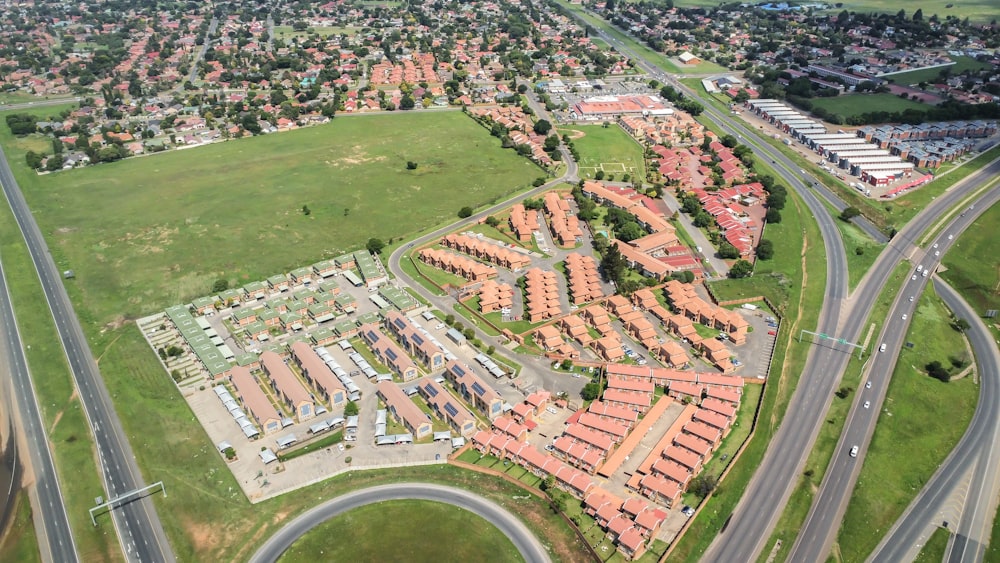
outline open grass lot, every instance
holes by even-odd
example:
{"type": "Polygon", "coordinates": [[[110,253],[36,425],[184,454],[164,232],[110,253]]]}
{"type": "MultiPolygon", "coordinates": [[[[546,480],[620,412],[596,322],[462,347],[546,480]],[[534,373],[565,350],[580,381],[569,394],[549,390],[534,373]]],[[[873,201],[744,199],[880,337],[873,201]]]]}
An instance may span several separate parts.
{"type": "Polygon", "coordinates": [[[962,336],[950,326],[949,313],[930,288],[920,300],[920,306],[914,315],[906,340],[915,344],[913,349],[903,348],[893,373],[885,403],[838,538],[839,550],[844,561],[862,560],[875,548],[879,540],[929,479],[963,434],[973,414],[978,398],[978,388],[970,377],[943,383],[926,375],[922,366],[935,359],[947,365],[949,356],[966,354],[962,336]],[[901,463],[901,453],[905,451],[905,463],[901,463]]]}
{"type": "MultiPolygon", "coordinates": [[[[920,0],[911,4],[904,5],[908,17],[919,8],[922,9],[925,20],[936,13],[942,21],[948,16],[954,16],[962,19],[968,16],[972,22],[988,22],[994,18],[1000,16],[1000,11],[993,0],[920,0]]],[[[843,10],[861,13],[874,12],[880,12],[896,14],[901,6],[898,2],[887,0],[848,0],[841,3],[834,9],[832,2],[830,13],[836,14],[843,10]]],[[[678,7],[690,8],[695,7],[714,7],[720,4],[717,0],[674,0],[674,5],[678,7]]]]}
{"type": "Polygon", "coordinates": [[[353,35],[359,32],[360,28],[350,27],[340,27],[310,26],[307,30],[300,32],[295,31],[292,26],[276,26],[274,28],[274,33],[275,39],[288,40],[296,38],[304,39],[312,35],[324,38],[336,35],[353,35]]]}
{"type": "Polygon", "coordinates": [[[977,312],[984,314],[987,309],[1000,309],[1000,267],[995,259],[986,259],[996,256],[996,246],[997,239],[994,227],[1000,219],[1000,205],[994,205],[976,220],[974,224],[962,234],[951,249],[944,257],[943,263],[947,269],[942,275],[952,286],[956,288],[977,312]]]}
{"type": "Polygon", "coordinates": [[[76,270],[77,277],[70,290],[80,313],[93,322],[103,324],[120,317],[131,318],[208,293],[214,280],[223,277],[239,285],[361,247],[370,236],[390,240],[451,218],[464,205],[481,206],[528,185],[540,173],[537,167],[511,151],[506,151],[478,125],[458,112],[384,115],[339,118],[327,125],[40,177],[25,170],[22,151],[12,150],[8,154],[59,266],[76,270]],[[405,170],[408,159],[419,163],[418,170],[405,170]],[[311,215],[301,212],[308,205],[311,215]]]}
{"type": "MultiPolygon", "coordinates": [[[[924,545],[914,563],[938,563],[944,560],[946,550],[950,535],[946,529],[942,528],[936,528],[929,539],[924,545]]],[[[985,560],[990,561],[994,561],[997,559],[991,557],[991,550],[987,548],[985,560]]]]}
{"type": "Polygon", "coordinates": [[[16,503],[7,526],[7,531],[0,542],[0,561],[8,561],[22,563],[37,563],[42,561],[32,520],[32,510],[26,492],[22,491],[14,496],[12,502],[16,503]]]}
{"type": "Polygon", "coordinates": [[[279,559],[284,563],[323,561],[473,561],[518,562],[523,560],[511,541],[494,526],[479,516],[460,508],[445,504],[418,500],[395,500],[360,507],[333,518],[316,527],[294,543],[279,559]]]}
{"type": "Polygon", "coordinates": [[[588,125],[558,128],[559,134],[569,134],[580,155],[580,177],[592,179],[598,170],[604,170],[606,180],[612,174],[615,180],[621,181],[624,174],[628,174],[633,178],[643,179],[645,168],[642,147],[619,126],[612,124],[607,127],[600,125],[588,125]],[[582,137],[577,137],[578,133],[583,133],[582,137]]]}
{"type": "Polygon", "coordinates": [[[895,95],[887,93],[880,93],[876,94],[851,94],[828,98],[814,98],[810,100],[815,107],[821,107],[832,113],[847,117],[875,111],[900,112],[909,109],[925,110],[929,108],[926,104],[901,98],[895,95]]]}
{"type": "MultiPolygon", "coordinates": [[[[825,423],[821,428],[813,448],[806,460],[805,468],[782,513],[774,530],[764,548],[764,553],[769,555],[778,540],[782,540],[782,547],[774,552],[774,563],[786,562],[796,537],[803,525],[840,437],[848,413],[855,397],[856,390],[862,388],[861,377],[869,356],[859,360],[856,354],[851,357],[845,370],[841,385],[854,390],[846,398],[832,397],[825,423]]],[[[903,261],[892,273],[886,286],[878,298],[859,339],[863,343],[870,330],[871,340],[868,344],[868,354],[878,347],[877,338],[885,318],[900,286],[909,277],[910,265],[903,261]]]]}
{"type": "MultiPolygon", "coordinates": [[[[978,70],[989,68],[989,64],[967,56],[959,56],[957,57],[951,57],[955,64],[950,66],[916,70],[887,76],[886,79],[891,79],[894,83],[902,85],[913,85],[922,82],[927,82],[931,83],[940,79],[941,73],[946,71],[953,76],[969,70],[978,70]]],[[[995,17],[1000,15],[1000,9],[997,9],[994,14],[995,17]]]]}
{"type": "Polygon", "coordinates": [[[840,220],[837,216],[839,215],[833,207],[823,200],[827,209],[834,218],[843,240],[848,270],[848,277],[849,291],[853,291],[882,251],[885,245],[878,244],[863,231],[853,223],[840,220]]]}
{"type": "Polygon", "coordinates": [[[770,377],[764,388],[758,419],[750,441],[729,472],[670,555],[672,561],[695,562],[699,560],[735,507],[748,483],[759,465],[777,428],[783,419],[788,402],[796,387],[810,347],[795,343],[792,338],[799,328],[816,326],[823,298],[826,263],[818,227],[810,217],[799,197],[790,191],[789,202],[782,214],[782,223],[772,227],[783,227],[788,231],[775,231],[771,226],[764,236],[775,241],[776,258],[769,262],[760,262],[753,279],[716,282],[712,286],[719,298],[724,299],[761,294],[772,296],[772,302],[779,305],[783,321],[777,336],[770,377]],[[763,268],[768,268],[771,275],[763,275],[763,268]],[[778,236],[782,232],[787,236],[778,236]]]}

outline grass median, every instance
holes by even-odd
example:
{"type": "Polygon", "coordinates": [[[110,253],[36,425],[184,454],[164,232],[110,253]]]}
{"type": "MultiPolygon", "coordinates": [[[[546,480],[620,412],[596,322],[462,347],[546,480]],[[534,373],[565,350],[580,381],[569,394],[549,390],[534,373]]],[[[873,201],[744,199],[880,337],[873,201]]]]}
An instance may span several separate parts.
{"type": "MultiPolygon", "coordinates": [[[[796,538],[809,512],[815,495],[818,491],[843,429],[844,422],[854,400],[854,394],[861,386],[861,377],[869,358],[868,354],[861,361],[854,354],[848,363],[840,389],[848,390],[845,398],[833,397],[826,417],[826,423],[821,427],[815,443],[806,461],[805,468],[774,529],[759,559],[764,560],[773,554],[775,563],[786,561],[796,538]],[[782,540],[782,547],[772,553],[769,548],[782,540]]],[[[876,301],[871,314],[859,338],[863,341],[869,333],[872,339],[866,348],[869,354],[877,347],[877,337],[900,284],[904,282],[909,272],[909,264],[905,262],[897,266],[889,278],[889,282],[876,301]]]]}
{"type": "Polygon", "coordinates": [[[0,542],[0,561],[6,561],[22,563],[38,563],[42,561],[32,517],[32,511],[26,490],[22,490],[15,495],[12,501],[15,505],[11,513],[11,519],[8,523],[7,530],[0,542]]]}
{"type": "MultiPolygon", "coordinates": [[[[978,386],[969,376],[945,383],[929,376],[924,368],[929,362],[939,361],[947,365],[952,357],[965,356],[966,366],[973,360],[966,353],[964,337],[951,326],[950,313],[930,287],[921,299],[914,316],[905,340],[914,347],[904,346],[894,370],[882,411],[838,537],[838,548],[844,561],[860,560],[868,555],[923,487],[964,434],[978,401],[978,386]],[[904,451],[906,463],[899,463],[904,451]]],[[[953,376],[962,373],[962,367],[952,367],[953,376]]]]}

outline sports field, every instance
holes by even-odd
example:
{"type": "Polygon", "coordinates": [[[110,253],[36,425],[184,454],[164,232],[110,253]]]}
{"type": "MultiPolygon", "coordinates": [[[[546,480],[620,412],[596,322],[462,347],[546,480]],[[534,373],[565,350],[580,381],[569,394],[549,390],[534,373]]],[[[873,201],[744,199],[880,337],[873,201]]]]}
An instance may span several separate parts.
{"type": "Polygon", "coordinates": [[[395,500],[364,506],[333,518],[313,529],[291,546],[279,560],[284,563],[323,561],[469,561],[518,562],[523,560],[510,540],[494,526],[479,516],[462,509],[441,503],[416,500],[395,500]]]}
{"type": "Polygon", "coordinates": [[[904,99],[890,93],[881,93],[877,94],[853,94],[843,95],[831,98],[814,98],[810,100],[814,107],[821,107],[834,114],[838,114],[846,118],[852,116],[870,112],[882,111],[889,112],[900,112],[907,109],[928,110],[930,106],[915,101],[904,99]]]}
{"type": "MultiPolygon", "coordinates": [[[[69,291],[79,291],[77,302],[101,324],[119,317],[132,318],[209,293],[214,279],[225,278],[237,286],[360,248],[371,236],[387,241],[453,218],[461,207],[485,205],[526,186],[543,173],[534,164],[499,146],[499,141],[459,111],[342,117],[326,125],[42,176],[25,171],[18,176],[59,267],[76,271],[69,291]],[[417,170],[407,170],[407,160],[417,162],[417,170]]],[[[32,141],[27,138],[7,153],[13,165],[24,167],[23,151],[32,141]]]]}
{"type": "Polygon", "coordinates": [[[579,164],[580,178],[594,178],[597,171],[603,171],[605,181],[611,175],[615,181],[621,181],[625,174],[629,174],[631,179],[644,179],[644,167],[643,148],[615,123],[606,127],[599,125],[587,125],[559,128],[559,135],[568,134],[580,155],[579,164]]]}

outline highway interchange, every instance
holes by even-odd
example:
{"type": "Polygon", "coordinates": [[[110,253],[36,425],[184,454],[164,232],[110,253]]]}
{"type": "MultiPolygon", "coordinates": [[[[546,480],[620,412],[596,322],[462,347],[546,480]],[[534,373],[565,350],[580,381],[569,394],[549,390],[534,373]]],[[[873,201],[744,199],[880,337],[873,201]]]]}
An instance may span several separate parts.
{"type": "MultiPolygon", "coordinates": [[[[403,499],[418,499],[450,504],[469,511],[480,516],[493,524],[509,538],[527,563],[548,563],[550,559],[544,547],[519,519],[508,511],[485,498],[461,489],[426,483],[400,483],[362,489],[331,499],[301,515],[274,534],[250,559],[250,563],[273,563],[300,537],[311,529],[325,521],[349,510],[370,504],[403,499]]],[[[333,541],[350,541],[350,538],[340,538],[333,541]]]]}
{"type": "MultiPolygon", "coordinates": [[[[703,104],[709,118],[771,160],[779,176],[803,198],[819,225],[826,253],[828,278],[817,331],[856,341],[881,289],[900,260],[912,259],[934,268],[938,258],[922,260],[923,251],[912,244],[948,210],[1000,172],[1000,163],[995,162],[937,198],[893,239],[853,294],[848,294],[843,244],[836,225],[819,197],[841,210],[846,206],[835,194],[808,176],[794,173],[799,167],[748,128],[712,106],[599,28],[598,34],[649,71],[703,104]]],[[[848,347],[814,346],[780,428],[725,530],[706,554],[707,561],[739,561],[758,557],[795,485],[850,355],[848,347]]],[[[876,552],[875,561],[898,561],[926,532],[945,497],[966,475],[969,464],[976,461],[973,483],[984,501],[970,494],[962,520],[951,527],[961,532],[949,550],[953,561],[981,560],[984,546],[977,538],[989,533],[997,490],[995,470],[1000,453],[991,448],[981,455],[982,445],[998,436],[997,412],[998,394],[994,376],[997,372],[996,347],[976,326],[970,332],[982,375],[981,404],[963,440],[876,552]]],[[[94,436],[108,496],[116,496],[140,488],[144,483],[47,247],[0,150],[0,179],[38,272],[94,436]]],[[[901,315],[915,306],[902,296],[919,295],[928,279],[918,275],[903,286],[883,331],[888,353],[875,355],[868,369],[873,388],[859,392],[822,486],[789,561],[824,561],[832,544],[871,437],[907,323],[901,315]],[[856,444],[860,449],[857,459],[845,453],[856,444]],[[870,408],[860,407],[863,400],[871,401],[870,408]]],[[[173,556],[150,499],[144,498],[115,509],[111,516],[129,561],[173,561],[173,556]]],[[[52,502],[45,516],[45,536],[56,561],[77,560],[62,502],[52,502]]],[[[955,236],[970,225],[974,214],[958,218],[936,239],[943,254],[947,234],[955,236]]],[[[10,335],[9,300],[0,299],[0,316],[7,331],[8,348],[20,350],[20,343],[10,335]]],[[[32,461],[42,498],[40,468],[52,463],[47,448],[32,461]]],[[[575,178],[574,162],[566,158],[570,168],[564,176],[517,198],[538,194],[558,182],[575,178]]],[[[967,306],[935,280],[943,299],[956,312],[967,306]]],[[[886,237],[864,219],[856,223],[878,241],[886,237]]],[[[390,257],[389,268],[398,276],[402,248],[390,257]]],[[[48,476],[58,498],[58,484],[51,469],[48,476]]],[[[32,391],[21,389],[19,396],[34,399],[32,391]]],[[[976,204],[982,211],[991,203],[985,199],[976,204]]],[[[36,440],[46,437],[36,426],[36,440]]],[[[981,197],[995,199],[995,190],[981,197]]]]}

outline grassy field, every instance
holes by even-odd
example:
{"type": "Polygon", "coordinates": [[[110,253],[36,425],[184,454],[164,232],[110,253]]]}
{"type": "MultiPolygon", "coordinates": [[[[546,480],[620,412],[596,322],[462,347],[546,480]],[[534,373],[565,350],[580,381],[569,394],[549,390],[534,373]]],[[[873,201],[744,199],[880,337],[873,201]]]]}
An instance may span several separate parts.
{"type": "MultiPolygon", "coordinates": [[[[946,550],[950,535],[946,529],[937,527],[928,540],[921,549],[919,554],[913,563],[939,563],[944,560],[946,550]]],[[[995,561],[996,559],[990,557],[991,550],[987,548],[987,554],[984,560],[989,561],[995,561]]]]}
{"type": "Polygon", "coordinates": [[[931,288],[921,298],[906,338],[915,347],[903,349],[893,373],[885,403],[861,472],[838,536],[838,547],[844,561],[863,560],[875,547],[883,535],[929,479],[963,434],[973,414],[978,398],[978,388],[969,377],[944,383],[930,377],[924,371],[925,364],[936,359],[948,367],[949,357],[966,355],[962,336],[950,326],[950,315],[931,288]],[[906,452],[906,463],[900,463],[900,452],[906,452]]]}
{"type": "Polygon", "coordinates": [[[479,516],[460,508],[434,502],[415,500],[396,500],[363,506],[333,518],[314,528],[292,545],[278,560],[287,563],[322,561],[477,561],[516,562],[523,560],[511,541],[494,526],[479,516]]]}
{"type": "MultiPolygon", "coordinates": [[[[942,72],[948,72],[953,76],[969,70],[978,70],[989,68],[989,64],[967,56],[959,56],[957,57],[950,57],[954,60],[955,64],[947,67],[942,67],[916,70],[887,76],[886,79],[891,80],[896,84],[905,85],[913,85],[923,82],[933,83],[935,81],[940,79],[942,72]]],[[[998,9],[995,14],[1000,17],[1000,9],[998,9]]]]}
{"type": "Polygon", "coordinates": [[[454,217],[459,207],[485,205],[528,185],[540,173],[537,167],[513,152],[499,149],[499,141],[459,112],[402,114],[340,118],[327,125],[39,177],[25,169],[23,154],[27,141],[16,140],[8,154],[59,267],[75,269],[77,276],[70,290],[86,320],[102,325],[119,318],[131,318],[208,293],[214,280],[222,277],[240,285],[361,247],[370,236],[387,241],[454,217]],[[419,163],[418,170],[405,170],[408,159],[419,163]],[[92,202],[102,201],[99,214],[92,202]]]}
{"type": "Polygon", "coordinates": [[[559,128],[559,134],[569,134],[580,156],[579,165],[581,178],[593,178],[598,170],[604,170],[606,181],[611,174],[617,182],[622,180],[624,174],[629,174],[632,179],[644,179],[645,166],[642,147],[619,126],[613,124],[607,127],[600,125],[590,125],[559,128]],[[582,138],[575,136],[583,132],[582,138]]]}
{"type": "Polygon", "coordinates": [[[968,300],[973,309],[982,314],[988,309],[1000,309],[1000,269],[995,259],[983,259],[995,255],[996,236],[991,232],[1000,218],[1000,205],[995,205],[976,220],[974,224],[961,235],[952,248],[944,257],[943,262],[947,270],[941,275],[968,300]]]}
{"type": "Polygon", "coordinates": [[[777,428],[783,419],[788,402],[797,385],[799,376],[803,370],[809,348],[792,342],[792,336],[801,328],[816,326],[822,305],[826,275],[826,261],[818,226],[810,217],[799,197],[790,192],[789,203],[783,211],[782,223],[772,227],[786,229],[781,231],[769,228],[765,236],[775,241],[776,258],[769,262],[761,262],[753,278],[713,283],[713,288],[720,299],[761,294],[770,295],[784,319],[777,336],[770,378],[764,388],[759,417],[751,440],[722,483],[709,500],[671,554],[671,560],[694,563],[699,560],[735,507],[748,483],[759,465],[777,428]]]}
{"type": "Polygon", "coordinates": [[[853,291],[878,257],[884,247],[884,244],[878,244],[863,231],[853,223],[843,221],[837,218],[838,214],[833,207],[823,200],[827,209],[834,218],[843,240],[848,270],[849,291],[853,291]]]}
{"type": "MultiPolygon", "coordinates": [[[[812,450],[807,458],[805,468],[775,527],[761,555],[761,559],[768,557],[777,541],[782,540],[782,547],[774,552],[774,563],[785,562],[811,507],[815,494],[818,490],[843,429],[844,422],[854,399],[853,392],[844,399],[832,398],[826,417],[827,424],[822,426],[812,450]]],[[[910,265],[905,262],[897,266],[879,297],[859,339],[863,342],[870,331],[873,338],[877,338],[889,309],[895,297],[897,289],[909,274],[910,265]]],[[[855,390],[861,388],[860,379],[868,360],[867,354],[861,361],[854,354],[845,368],[842,385],[855,390]]],[[[868,353],[877,348],[875,340],[868,343],[868,353]]]]}
{"type": "Polygon", "coordinates": [[[53,457],[67,511],[80,554],[84,559],[105,560],[120,557],[114,530],[110,528],[94,528],[87,514],[94,497],[104,493],[94,457],[94,448],[88,425],[75,391],[62,348],[57,338],[54,324],[29,255],[6,200],[0,196],[0,253],[22,340],[26,345],[25,353],[32,373],[37,398],[50,442],[55,446],[53,457]]]}
{"type": "Polygon", "coordinates": [[[274,39],[289,40],[296,37],[302,39],[314,35],[325,38],[335,35],[353,35],[359,32],[361,28],[349,27],[339,27],[311,26],[307,30],[300,32],[294,31],[293,26],[274,26],[274,39]]]}
{"type": "Polygon", "coordinates": [[[810,100],[814,107],[820,107],[832,113],[847,117],[875,111],[900,112],[909,109],[927,110],[931,106],[918,102],[901,98],[895,95],[887,93],[880,93],[876,94],[850,94],[829,98],[814,98],[810,100]]]}
{"type": "Polygon", "coordinates": [[[0,542],[0,561],[8,561],[22,563],[41,563],[41,558],[32,518],[32,510],[26,492],[22,491],[15,495],[13,501],[16,505],[11,515],[12,520],[8,522],[7,532],[0,542]]]}

